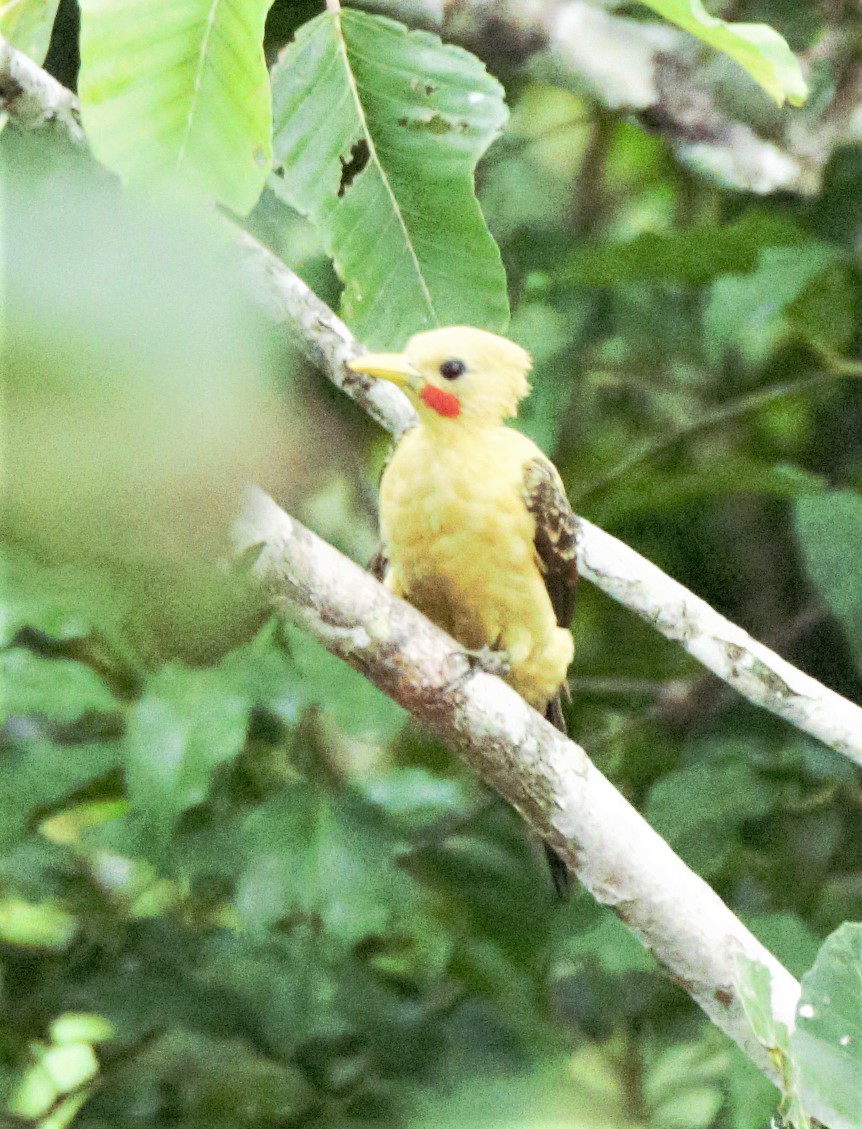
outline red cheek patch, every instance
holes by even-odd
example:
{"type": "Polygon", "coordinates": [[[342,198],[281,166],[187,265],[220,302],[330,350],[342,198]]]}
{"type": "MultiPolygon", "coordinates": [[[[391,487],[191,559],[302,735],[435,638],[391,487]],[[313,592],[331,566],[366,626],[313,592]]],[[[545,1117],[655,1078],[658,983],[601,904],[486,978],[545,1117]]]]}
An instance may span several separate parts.
{"type": "Polygon", "coordinates": [[[420,397],[424,404],[435,411],[441,416],[447,418],[455,418],[459,416],[461,409],[460,402],[455,395],[427,383],[421,390],[420,397]]]}

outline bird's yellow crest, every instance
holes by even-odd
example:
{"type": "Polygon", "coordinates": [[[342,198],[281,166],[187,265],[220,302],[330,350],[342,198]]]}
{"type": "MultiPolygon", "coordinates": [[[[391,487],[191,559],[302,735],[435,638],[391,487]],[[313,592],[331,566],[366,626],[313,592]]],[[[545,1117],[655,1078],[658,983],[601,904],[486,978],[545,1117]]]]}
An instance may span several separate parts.
{"type": "Polygon", "coordinates": [[[360,357],[348,366],[354,371],[388,380],[404,389],[425,420],[461,418],[475,424],[492,426],[517,413],[517,404],[530,390],[527,375],[531,367],[531,358],[525,350],[507,339],[473,327],[446,327],[416,334],[409,339],[402,353],[370,354],[360,357]]]}

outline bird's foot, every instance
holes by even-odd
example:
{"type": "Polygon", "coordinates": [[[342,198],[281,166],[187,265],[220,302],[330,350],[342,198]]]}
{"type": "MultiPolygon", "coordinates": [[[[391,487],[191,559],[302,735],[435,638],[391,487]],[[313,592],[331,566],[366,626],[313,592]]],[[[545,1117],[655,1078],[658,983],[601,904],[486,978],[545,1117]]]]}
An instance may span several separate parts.
{"type": "Polygon", "coordinates": [[[461,659],[465,661],[465,667],[459,674],[443,687],[442,693],[447,693],[462,686],[468,677],[478,671],[504,678],[511,670],[511,664],[510,657],[507,651],[491,647],[487,645],[475,650],[464,649],[452,652],[449,659],[461,659]]]}
{"type": "Polygon", "coordinates": [[[511,670],[511,659],[508,651],[491,647],[487,645],[475,650],[466,650],[459,652],[467,661],[469,669],[473,672],[477,670],[500,677],[507,675],[511,670]]]}

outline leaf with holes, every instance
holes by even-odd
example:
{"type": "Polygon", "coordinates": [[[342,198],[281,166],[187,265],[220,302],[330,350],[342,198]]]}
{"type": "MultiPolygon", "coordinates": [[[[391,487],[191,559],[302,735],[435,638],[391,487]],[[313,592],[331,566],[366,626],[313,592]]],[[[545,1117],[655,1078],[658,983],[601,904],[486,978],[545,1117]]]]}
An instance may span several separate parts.
{"type": "Polygon", "coordinates": [[[271,108],[262,40],[269,0],[81,0],[81,69],[79,85],[84,126],[96,157],[128,182],[138,184],[168,183],[244,214],[253,207],[265,182],[270,156],[271,108]]]}
{"type": "Polygon", "coordinates": [[[749,23],[731,23],[710,15],[700,0],[641,0],[644,4],[681,28],[734,60],[781,106],[786,100],[792,105],[801,105],[807,97],[807,88],[798,62],[783,37],[769,25],[749,23]]]}
{"type": "Polygon", "coordinates": [[[474,193],[473,172],[477,162],[507,120],[502,89],[475,57],[424,32],[410,32],[395,21],[354,11],[324,13],[303,26],[273,72],[275,191],[315,223],[345,285],[342,303],[345,318],[359,338],[372,347],[400,347],[412,332],[446,324],[471,324],[494,331],[504,330],[508,319],[505,278],[499,252],[486,227],[474,193]]]}

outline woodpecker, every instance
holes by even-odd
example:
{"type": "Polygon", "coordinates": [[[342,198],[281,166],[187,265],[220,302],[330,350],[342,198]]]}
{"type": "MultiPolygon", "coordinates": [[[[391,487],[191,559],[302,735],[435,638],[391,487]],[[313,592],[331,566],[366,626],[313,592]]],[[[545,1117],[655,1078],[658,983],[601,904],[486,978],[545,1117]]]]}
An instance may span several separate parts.
{"type": "MultiPolygon", "coordinates": [[[[405,598],[509,682],[523,697],[565,733],[560,697],[575,645],[569,628],[575,606],[577,524],[557,470],[532,441],[503,422],[516,415],[519,402],[529,393],[530,354],[509,340],[473,327],[447,327],[419,333],[409,339],[402,353],[366,354],[348,365],[353,371],[392,382],[404,391],[418,412],[418,424],[403,435],[387,465],[380,482],[380,522],[382,545],[376,569],[390,591],[405,598]]],[[[555,886],[565,888],[563,863],[549,852],[555,886]]]]}

